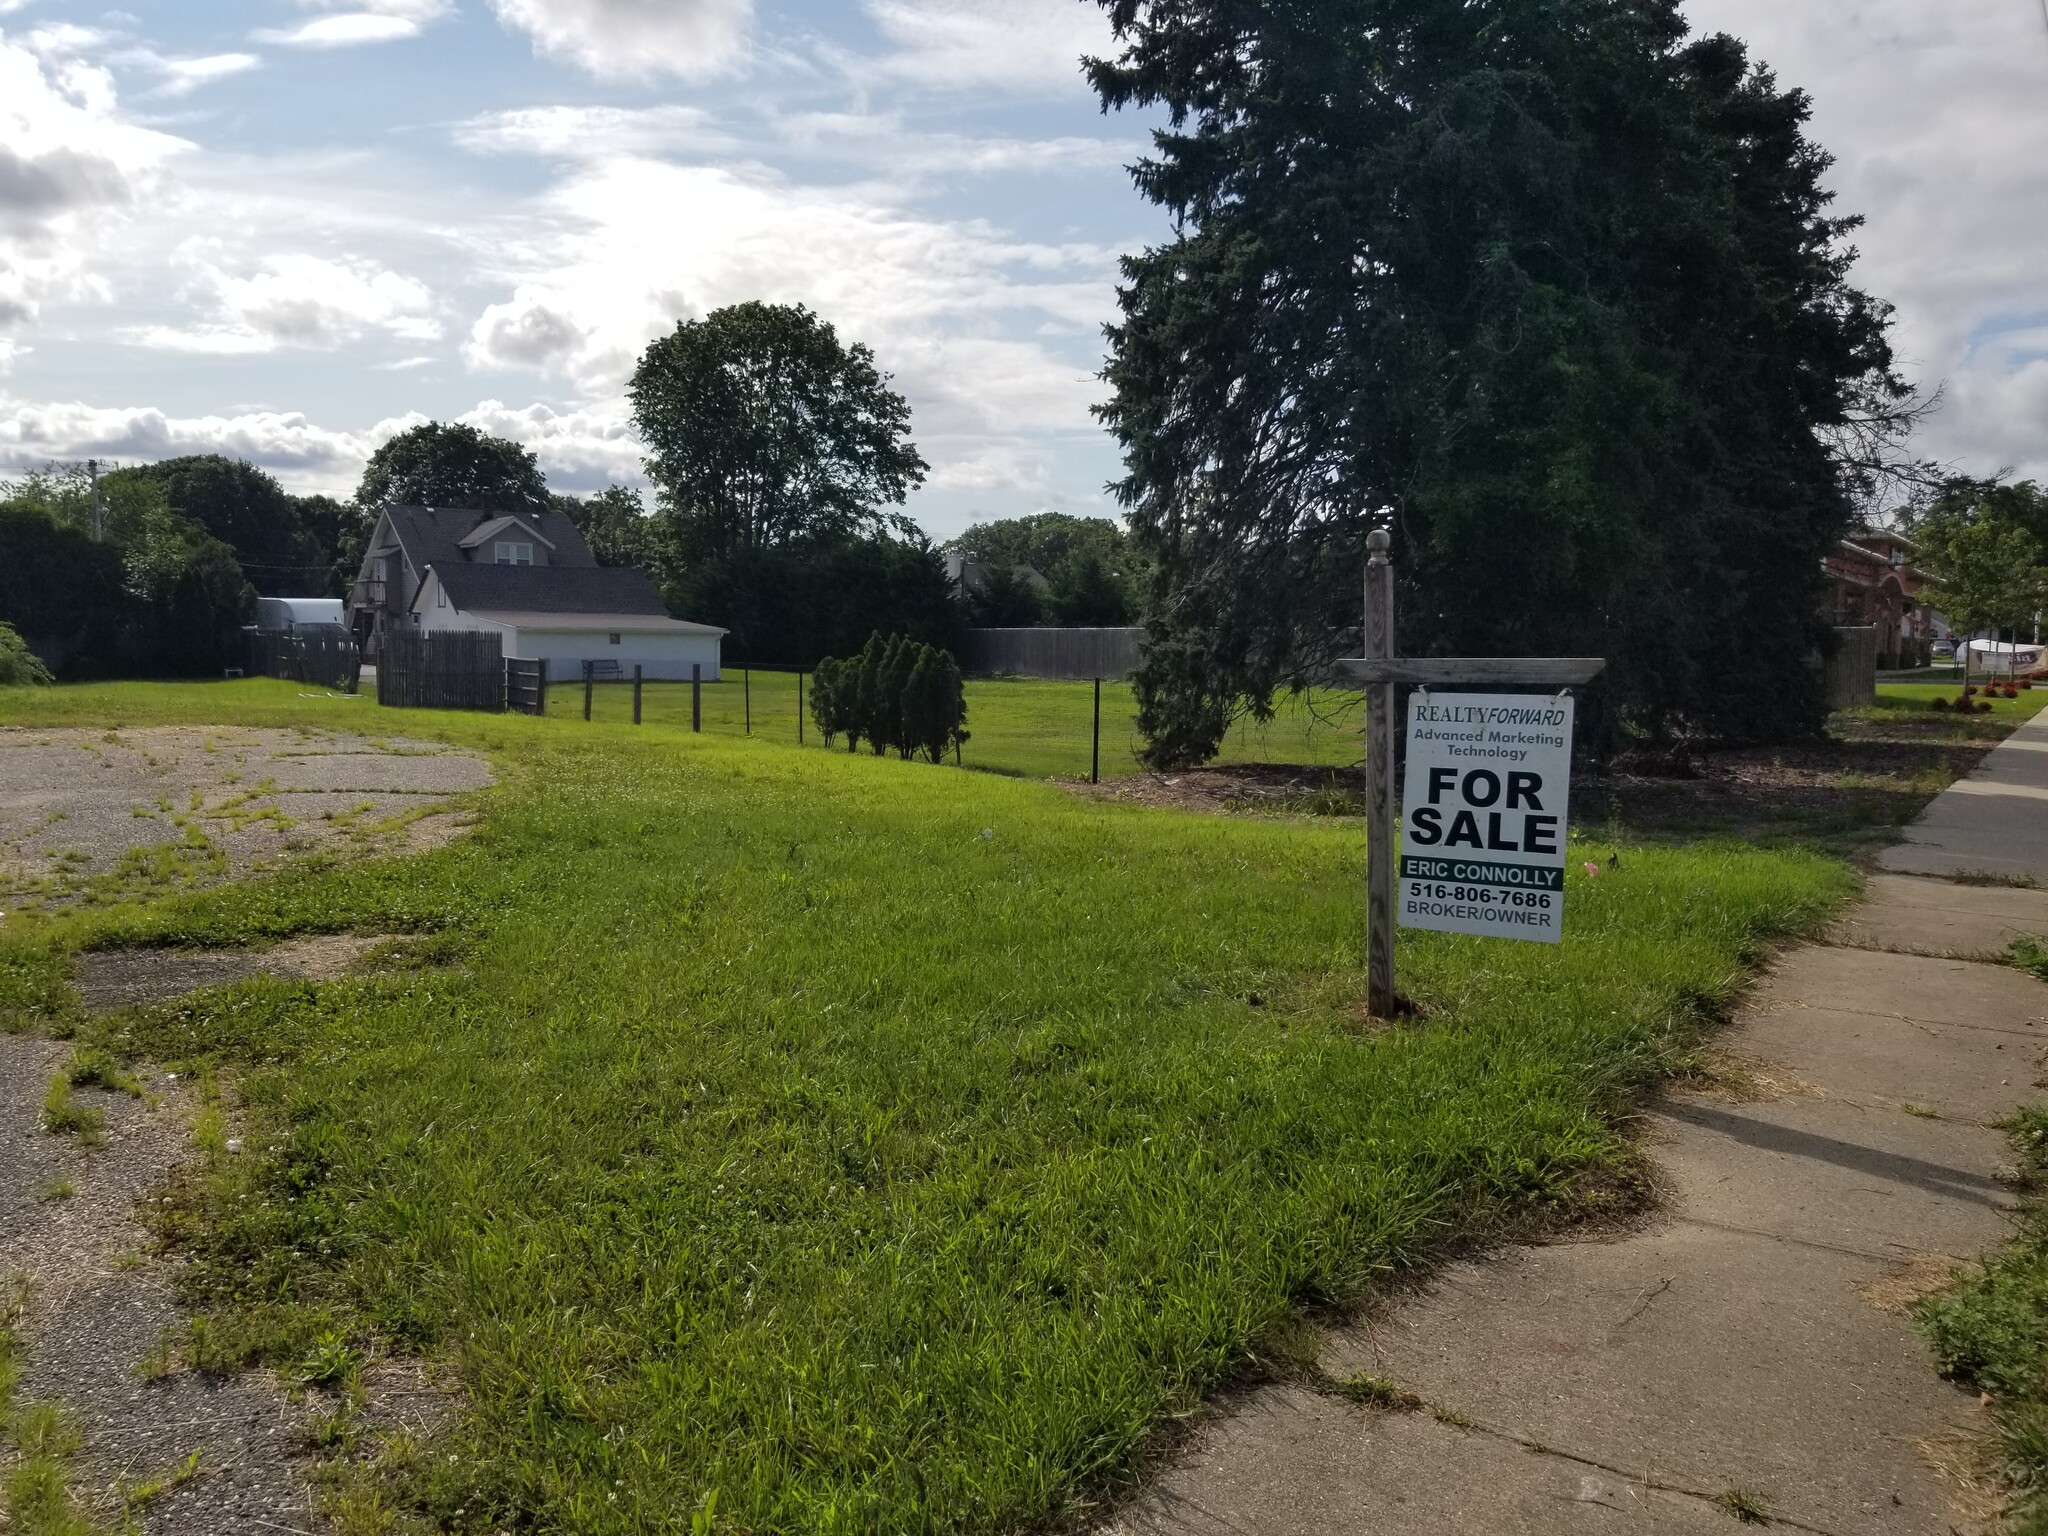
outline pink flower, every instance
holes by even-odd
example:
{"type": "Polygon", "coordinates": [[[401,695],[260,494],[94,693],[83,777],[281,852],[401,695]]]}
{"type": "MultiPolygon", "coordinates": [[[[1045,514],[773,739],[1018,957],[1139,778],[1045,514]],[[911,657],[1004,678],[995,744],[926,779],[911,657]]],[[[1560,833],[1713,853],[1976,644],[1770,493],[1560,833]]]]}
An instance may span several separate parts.
{"type": "Polygon", "coordinates": [[[1593,862],[1585,862],[1584,867],[1588,875],[1592,877],[1598,877],[1600,873],[1600,868],[1598,864],[1593,862]]]}

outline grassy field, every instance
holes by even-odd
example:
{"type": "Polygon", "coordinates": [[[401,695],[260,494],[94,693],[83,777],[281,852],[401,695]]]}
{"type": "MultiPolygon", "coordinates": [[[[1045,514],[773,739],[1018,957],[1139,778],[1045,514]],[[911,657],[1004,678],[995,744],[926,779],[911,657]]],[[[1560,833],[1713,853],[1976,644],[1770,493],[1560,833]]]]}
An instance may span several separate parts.
{"type": "Polygon", "coordinates": [[[2048,686],[2021,690],[2015,699],[1993,698],[1990,714],[1958,715],[1932,708],[1936,698],[1955,700],[1961,689],[1954,684],[1880,683],[1877,689],[1878,701],[1874,711],[1858,711],[1854,713],[1899,719],[1925,714],[1931,727],[1940,721],[1939,730],[1956,739],[2002,739],[2016,724],[2030,718],[2048,704],[2048,686]]]}
{"type": "MultiPolygon", "coordinates": [[[[963,764],[986,771],[1030,778],[1085,778],[1090,770],[1094,698],[1092,684],[977,678],[967,683],[970,739],[963,752],[963,764]]],[[[1218,759],[1222,762],[1283,763],[1346,768],[1362,761],[1362,713],[1358,694],[1332,691],[1278,700],[1275,719],[1262,725],[1247,718],[1232,728],[1218,759]]],[[[751,733],[765,741],[794,744],[797,737],[797,688],[793,672],[734,672],[720,682],[703,685],[701,705],[704,733],[731,736],[751,733]]],[[[1129,684],[1109,681],[1102,688],[1101,776],[1106,780],[1139,773],[1136,704],[1129,684]]],[[[643,689],[643,721],[687,728],[692,714],[689,683],[649,683],[643,689]]],[[[599,684],[592,689],[592,722],[631,723],[631,685],[599,684]]],[[[550,689],[550,714],[581,721],[582,685],[560,683],[550,689]]],[[[804,721],[805,744],[824,749],[813,722],[804,721]]]]}
{"type": "Polygon", "coordinates": [[[118,1052],[225,1076],[250,1152],[209,1158],[164,1219],[187,1253],[193,1298],[214,1311],[210,1356],[327,1361],[380,1340],[446,1360],[467,1406],[427,1453],[392,1459],[386,1496],[453,1531],[989,1532],[1052,1528],[1125,1479],[1163,1425],[1259,1362],[1301,1363],[1304,1314],[1351,1299],[1512,1212],[1584,1199],[1627,1160],[1615,1116],[1642,1082],[1673,1067],[1769,943],[1810,929],[1854,884],[1846,867],[1799,849],[1577,847],[1561,948],[1409,934],[1402,979],[1423,1017],[1393,1030],[1360,1020],[1361,846],[1356,823],[1197,816],[1075,799],[1055,786],[658,725],[391,712],[260,681],[0,692],[0,724],[302,723],[441,737],[487,752],[501,774],[469,839],[406,862],[339,864],[116,912],[11,921],[0,950],[0,1011],[59,997],[66,952],[79,945],[245,944],[323,929],[413,935],[370,975],[321,985],[257,980],[86,1027],[118,1052]]]}

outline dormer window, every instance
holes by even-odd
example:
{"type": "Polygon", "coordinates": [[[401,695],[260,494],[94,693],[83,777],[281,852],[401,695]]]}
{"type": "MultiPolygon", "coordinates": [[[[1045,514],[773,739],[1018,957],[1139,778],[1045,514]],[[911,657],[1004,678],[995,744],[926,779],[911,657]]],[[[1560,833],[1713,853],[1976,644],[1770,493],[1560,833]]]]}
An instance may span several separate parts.
{"type": "Polygon", "coordinates": [[[502,565],[520,565],[531,566],[534,562],[532,542],[516,542],[499,540],[495,545],[495,563],[502,565]]]}

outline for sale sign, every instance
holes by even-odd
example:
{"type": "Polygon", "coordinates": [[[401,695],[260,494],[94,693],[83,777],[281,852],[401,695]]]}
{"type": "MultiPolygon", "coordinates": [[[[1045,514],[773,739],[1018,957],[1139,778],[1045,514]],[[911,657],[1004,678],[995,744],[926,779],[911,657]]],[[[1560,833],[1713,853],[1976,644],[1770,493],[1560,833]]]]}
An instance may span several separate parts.
{"type": "Polygon", "coordinates": [[[1410,697],[1398,922],[1408,927],[1555,943],[1561,936],[1573,702],[1569,696],[1431,694],[1419,689],[1410,697]]]}

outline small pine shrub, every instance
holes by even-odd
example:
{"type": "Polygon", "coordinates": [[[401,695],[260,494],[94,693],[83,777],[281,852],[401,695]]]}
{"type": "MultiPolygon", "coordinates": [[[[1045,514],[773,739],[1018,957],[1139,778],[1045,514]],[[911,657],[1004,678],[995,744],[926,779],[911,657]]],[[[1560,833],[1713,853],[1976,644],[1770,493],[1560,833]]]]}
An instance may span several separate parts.
{"type": "Polygon", "coordinates": [[[876,756],[894,747],[905,760],[921,756],[935,763],[968,738],[963,677],[950,653],[901,635],[885,640],[876,632],[858,656],[841,659],[826,658],[817,665],[811,712],[829,745],[843,732],[852,752],[864,738],[876,756]]]}
{"type": "Polygon", "coordinates": [[[0,686],[49,686],[54,680],[46,665],[27,645],[16,630],[6,623],[0,623],[0,686]]]}

